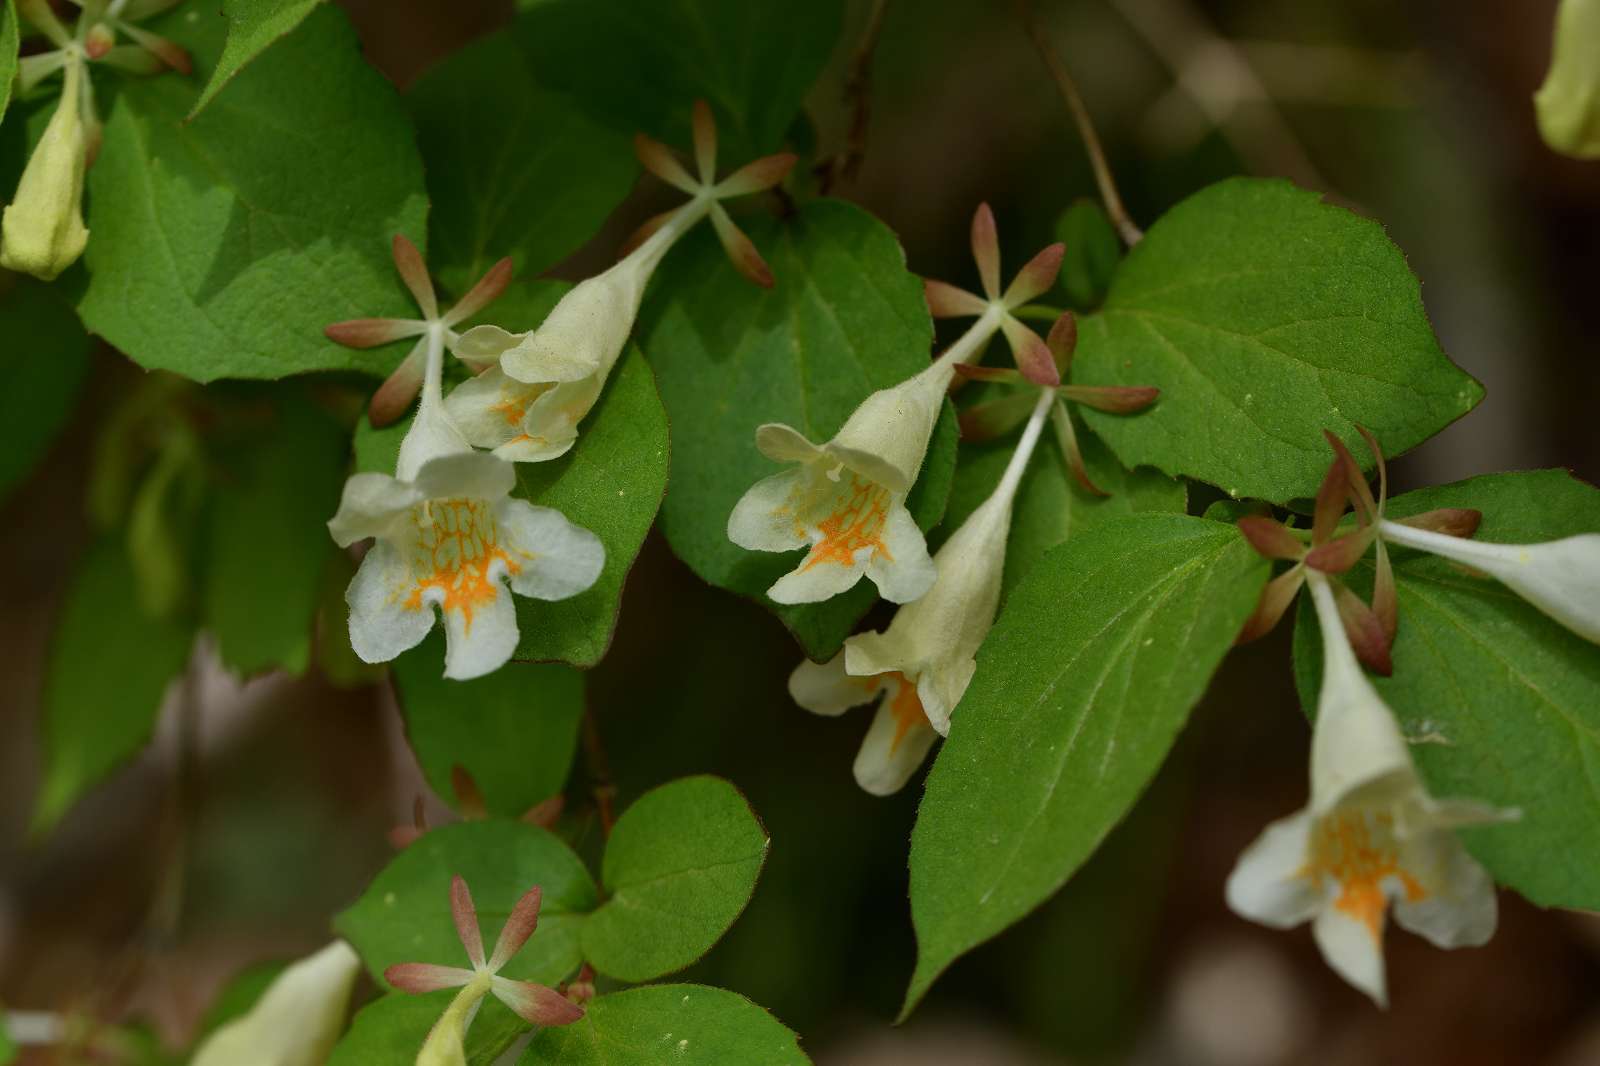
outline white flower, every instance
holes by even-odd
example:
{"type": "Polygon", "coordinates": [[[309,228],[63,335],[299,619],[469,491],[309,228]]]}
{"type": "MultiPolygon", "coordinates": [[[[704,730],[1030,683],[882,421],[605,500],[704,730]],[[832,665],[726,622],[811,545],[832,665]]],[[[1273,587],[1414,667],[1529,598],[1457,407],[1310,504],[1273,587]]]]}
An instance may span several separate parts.
{"type": "Polygon", "coordinates": [[[1600,0],[1562,0],[1557,11],[1551,64],[1546,79],[1534,97],[1538,125],[1545,142],[1553,149],[1580,159],[1600,158],[1600,49],[1600,0]]]}
{"type": "Polygon", "coordinates": [[[1482,945],[1495,931],[1497,906],[1493,882],[1450,830],[1454,828],[1515,818],[1517,814],[1462,800],[1436,800],[1425,790],[1393,716],[1363,673],[1346,638],[1329,580],[1314,570],[1307,577],[1323,635],[1324,673],[1312,743],[1310,804],[1304,810],[1270,825],[1241,857],[1227,884],[1227,902],[1238,914],[1282,929],[1312,920],[1315,939],[1332,969],[1381,1005],[1387,1001],[1382,938],[1390,904],[1400,925],[1445,948],[1482,945]]]}
{"type": "Polygon", "coordinates": [[[752,162],[718,183],[715,179],[715,127],[709,107],[702,100],[695,105],[694,136],[700,178],[692,178],[663,145],[641,136],[635,144],[644,166],[693,198],[687,203],[648,222],[635,237],[639,244],[608,270],[581,282],[565,294],[538,329],[519,335],[488,324],[464,333],[457,353],[496,366],[453,390],[447,402],[449,412],[471,443],[512,461],[542,461],[560,457],[575,443],[577,427],[597,401],[630,336],[649,279],[674,242],[708,216],[735,265],[756,283],[771,287],[773,277],[758,252],[721,205],[720,200],[764,190],[778,183],[795,161],[792,155],[774,155],[752,162]]]}
{"type": "Polygon", "coordinates": [[[818,714],[834,716],[884,696],[854,763],[854,777],[862,789],[874,795],[885,796],[899,791],[924,760],[937,737],[919,701],[916,682],[897,672],[859,678],[847,674],[843,652],[826,664],[803,661],[792,674],[789,683],[790,694],[799,705],[818,714]]]}
{"type": "Polygon", "coordinates": [[[975,673],[975,655],[992,626],[998,609],[1012,507],[1019,483],[1055,400],[1054,392],[1042,391],[1024,433],[996,489],[956,530],[934,558],[938,578],[927,594],[899,609],[885,633],[869,632],[847,638],[843,651],[824,665],[805,661],[791,674],[790,693],[798,704],[816,713],[832,716],[885,695],[855,763],[856,781],[868,792],[883,796],[899,790],[922,762],[938,734],[948,734],[950,718],[975,673]]]}
{"type": "Polygon", "coordinates": [[[433,626],[435,607],[442,613],[447,639],[445,676],[463,680],[491,672],[508,661],[519,639],[511,592],[544,600],[566,599],[591,587],[602,569],[605,549],[597,537],[557,512],[508,496],[516,482],[514,466],[498,457],[470,450],[442,410],[439,399],[442,349],[439,329],[433,328],[420,407],[402,445],[396,477],[363,472],[348,479],[338,512],[328,525],[341,548],[368,537],[376,538],[347,590],[351,646],[365,662],[386,662],[419,643],[433,626]]]}
{"type": "Polygon", "coordinates": [[[322,1066],[342,1030],[352,987],[361,967],[359,958],[346,942],[338,939],[315,954],[290,965],[278,975],[248,1012],[220,1027],[201,1044],[190,1066],[322,1066]]]}
{"type": "Polygon", "coordinates": [[[82,217],[82,194],[88,155],[85,115],[87,74],[81,53],[71,52],[65,64],[64,87],[57,108],[26,165],[13,200],[0,218],[0,266],[51,281],[82,255],[89,236],[82,217]]]}
{"type": "Polygon", "coordinates": [[[997,331],[1005,331],[1020,365],[1033,381],[1060,384],[1055,362],[1047,345],[1010,313],[1049,287],[1059,267],[1063,247],[1052,245],[1026,265],[1003,295],[999,290],[999,260],[992,213],[981,204],[973,222],[972,243],[988,300],[939,282],[928,281],[926,291],[935,317],[975,314],[978,320],[930,366],[903,382],[868,395],[831,440],[818,446],[787,424],[769,423],[757,428],[756,443],[763,456],[799,467],[763,479],[746,492],[729,517],[728,539],[746,549],[777,552],[812,546],[798,567],[767,590],[773,601],[790,604],[822,601],[850,589],[864,572],[890,602],[911,603],[933,587],[935,572],[922,535],[903,503],[918,478],[941,407],[957,368],[979,356],[997,331]]]}
{"type": "Polygon", "coordinates": [[[1384,519],[1379,522],[1380,537],[1392,543],[1429,552],[1492,575],[1544,613],[1590,641],[1600,642],[1600,534],[1588,533],[1549,542],[1523,545],[1486,543],[1427,530],[1384,519]]]}

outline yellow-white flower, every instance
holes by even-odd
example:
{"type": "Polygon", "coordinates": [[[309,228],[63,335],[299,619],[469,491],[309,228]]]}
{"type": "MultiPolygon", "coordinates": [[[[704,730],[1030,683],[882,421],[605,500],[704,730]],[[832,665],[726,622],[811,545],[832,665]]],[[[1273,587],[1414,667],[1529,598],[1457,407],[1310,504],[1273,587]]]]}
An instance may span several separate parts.
{"type": "Polygon", "coordinates": [[[899,790],[924,759],[937,734],[948,734],[951,714],[963,696],[975,670],[975,655],[993,624],[998,608],[1012,508],[1018,486],[1056,397],[1047,390],[1040,395],[1024,433],[996,489],[947,540],[933,560],[938,576],[927,594],[899,609],[886,631],[857,634],[847,639],[843,651],[824,665],[803,661],[790,677],[790,692],[796,702],[812,712],[832,716],[885,695],[853,768],[859,785],[868,792],[883,796],[899,790]]]}
{"type": "Polygon", "coordinates": [[[449,412],[471,442],[511,461],[540,461],[558,458],[573,446],[578,425],[594,406],[632,331],[646,287],[657,266],[678,239],[708,216],[735,266],[754,282],[770,288],[773,276],[747,236],[737,227],[719,201],[764,190],[780,182],[796,158],[787,154],[764,157],[717,181],[715,177],[716,133],[710,108],[700,100],[694,110],[694,137],[699,178],[692,177],[665,146],[641,135],[635,142],[643,166],[692,197],[690,201],[649,221],[636,236],[637,246],[609,269],[576,285],[561,299],[537,330],[517,335],[495,326],[480,326],[463,334],[457,353],[496,366],[453,390],[447,402],[449,412]]]}
{"type": "Polygon", "coordinates": [[[977,315],[977,321],[940,357],[913,377],[867,396],[832,439],[818,446],[787,424],[770,423],[757,427],[756,446],[767,458],[799,465],[758,482],[744,494],[729,517],[729,540],[746,549],[778,552],[811,546],[798,567],[773,585],[767,594],[778,603],[819,602],[850,589],[863,573],[874,581],[884,599],[909,604],[932,588],[936,574],[922,535],[903,503],[918,477],[938,415],[957,368],[979,356],[997,331],[1004,331],[1024,372],[1044,384],[1060,384],[1054,359],[1044,342],[1010,313],[1049,287],[1059,267],[1063,246],[1052,245],[1026,265],[1003,294],[999,289],[999,255],[992,212],[981,204],[973,223],[972,242],[987,300],[936,281],[926,283],[929,302],[936,316],[977,315]]]}
{"type": "Polygon", "coordinates": [[[278,975],[248,1012],[220,1027],[201,1044],[190,1066],[320,1066],[325,1062],[344,1025],[351,989],[361,969],[359,958],[347,943],[338,939],[315,954],[294,963],[278,975]]]}
{"type": "Polygon", "coordinates": [[[63,92],[48,126],[25,167],[14,198],[0,218],[0,267],[33,275],[43,280],[52,280],[81,257],[89,236],[82,216],[82,197],[88,150],[85,116],[88,76],[82,55],[74,45],[66,57],[63,92]]]}
{"type": "Polygon", "coordinates": [[[516,481],[514,467],[504,459],[471,450],[443,411],[440,393],[444,328],[436,323],[430,330],[422,398],[416,418],[401,447],[396,476],[362,472],[348,479],[338,512],[328,526],[341,548],[368,537],[376,538],[347,590],[351,647],[364,662],[387,662],[420,642],[434,625],[436,607],[443,616],[447,638],[445,677],[465,680],[491,672],[509,660],[520,635],[510,593],[546,600],[562,600],[588,589],[600,575],[605,551],[596,535],[568,521],[560,512],[509,497],[516,481]]]}
{"type": "Polygon", "coordinates": [[[1600,0],[1562,0],[1557,12],[1551,64],[1546,79],[1533,98],[1541,136],[1550,147],[1565,154],[1583,159],[1600,158],[1600,0]]]}
{"type": "Polygon", "coordinates": [[[1347,640],[1328,578],[1313,570],[1307,577],[1322,632],[1325,667],[1312,743],[1310,804],[1304,810],[1270,825],[1240,859],[1227,884],[1227,902],[1239,915],[1283,929],[1309,920],[1322,954],[1337,973],[1382,1005],[1387,999],[1383,954],[1384,927],[1391,904],[1397,923],[1444,948],[1482,945],[1496,926],[1497,906],[1493,882],[1450,830],[1518,817],[1515,811],[1500,811],[1469,800],[1435,800],[1423,786],[1393,715],[1364,675],[1347,640]]]}
{"type": "Polygon", "coordinates": [[[1530,544],[1495,544],[1457,537],[1384,519],[1378,522],[1380,537],[1391,543],[1432,553],[1491,575],[1552,618],[1590,641],[1600,643],[1600,533],[1581,534],[1550,542],[1530,544]]]}

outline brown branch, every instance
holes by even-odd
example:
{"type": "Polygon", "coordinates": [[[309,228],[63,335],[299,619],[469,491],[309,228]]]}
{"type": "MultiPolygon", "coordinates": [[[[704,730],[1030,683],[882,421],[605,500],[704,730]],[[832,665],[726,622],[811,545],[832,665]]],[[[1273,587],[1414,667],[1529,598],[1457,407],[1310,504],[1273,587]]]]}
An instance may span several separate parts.
{"type": "Polygon", "coordinates": [[[1031,41],[1051,75],[1074,120],[1089,157],[1106,211],[1123,240],[1130,247],[1142,239],[1143,233],[1131,219],[1122,201],[1104,151],[1077,86],[1053,47],[1033,11],[1030,0],[1016,0],[1017,12],[1031,41]]]}
{"type": "Polygon", "coordinates": [[[851,114],[844,150],[818,166],[819,188],[825,194],[840,181],[855,181],[865,155],[871,108],[871,76],[874,57],[889,0],[874,0],[867,22],[853,55],[849,73],[843,89],[843,99],[851,114]]]}
{"type": "Polygon", "coordinates": [[[603,838],[609,838],[615,822],[614,811],[615,787],[612,781],[608,761],[599,731],[596,717],[591,707],[586,707],[583,717],[582,736],[586,759],[586,766],[601,824],[603,838]]]}

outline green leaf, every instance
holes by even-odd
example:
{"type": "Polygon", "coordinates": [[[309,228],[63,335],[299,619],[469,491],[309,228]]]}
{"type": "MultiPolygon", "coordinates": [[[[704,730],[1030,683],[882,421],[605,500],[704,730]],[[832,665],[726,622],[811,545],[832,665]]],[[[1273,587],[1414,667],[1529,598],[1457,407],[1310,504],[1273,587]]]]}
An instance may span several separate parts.
{"type": "MultiPolygon", "coordinates": [[[[447,286],[460,293],[502,256],[513,255],[519,275],[532,276],[555,265],[590,239],[632,187],[638,171],[630,139],[622,132],[595,123],[565,98],[540,87],[533,58],[504,31],[475,42],[431,69],[407,94],[407,104],[416,126],[432,202],[430,266],[447,286]]],[[[500,325],[495,306],[486,317],[500,325]]]]}
{"type": "MultiPolygon", "coordinates": [[[[427,1034],[456,994],[456,989],[446,989],[423,995],[387,994],[368,1004],[355,1014],[350,1028],[333,1049],[325,1066],[381,1066],[414,1062],[427,1034]]],[[[468,1030],[465,1042],[468,1066],[491,1066],[530,1026],[492,997],[486,999],[468,1030]]]]}
{"type": "Polygon", "coordinates": [[[510,664],[486,676],[466,681],[447,680],[442,676],[445,640],[438,627],[421,645],[399,657],[393,664],[395,686],[406,726],[408,740],[434,792],[454,806],[458,802],[451,780],[452,767],[459,765],[469,772],[480,788],[490,813],[515,818],[562,790],[571,767],[584,708],[584,679],[581,673],[562,664],[510,664]]]}
{"type": "Polygon", "coordinates": [[[211,460],[219,469],[211,505],[201,624],[215,635],[223,664],[245,677],[274,668],[302,674],[308,663],[319,591],[326,557],[333,551],[325,523],[339,504],[347,445],[345,432],[330,416],[299,395],[284,392],[267,425],[258,426],[242,447],[212,449],[211,460]]]}
{"type": "Polygon", "coordinates": [[[1094,201],[1079,198],[1057,219],[1054,237],[1065,246],[1058,282],[1072,308],[1085,311],[1098,307],[1104,300],[1122,256],[1122,246],[1115,230],[1101,207],[1094,201]]]}
{"type": "Polygon", "coordinates": [[[222,52],[206,84],[188,117],[193,119],[243,67],[298,26],[320,0],[223,0],[223,14],[228,23],[227,36],[222,52]]]}
{"type": "Polygon", "coordinates": [[[567,600],[549,602],[516,598],[520,641],[514,657],[523,660],[562,660],[584,668],[600,661],[610,644],[621,606],[624,582],[661,506],[667,484],[669,453],[667,417],[651,369],[635,347],[630,346],[614,371],[599,402],[580,425],[577,442],[565,456],[548,462],[517,464],[518,496],[562,512],[569,520],[595,533],[605,546],[606,558],[600,577],[592,588],[567,600]]]}
{"type": "Polygon", "coordinates": [[[1419,443],[1471,409],[1482,397],[1482,387],[1450,362],[1438,346],[1406,260],[1378,225],[1281,180],[1234,178],[1206,188],[1167,212],[1128,255],[1116,275],[1102,312],[1083,320],[1073,378],[1078,385],[1157,385],[1162,393],[1156,406],[1134,418],[1088,410],[1085,419],[1127,466],[1146,464],[1213,483],[1235,497],[1258,497],[1280,503],[1313,495],[1327,466],[1324,427],[1359,446],[1358,423],[1373,431],[1391,457],[1419,443]]]}
{"type": "Polygon", "coordinates": [[[507,977],[553,985],[569,977],[580,965],[579,931],[586,914],[598,904],[595,887],[580,859],[557,836],[524,822],[494,819],[459,823],[432,829],[396,856],[373,881],[360,899],[334,919],[335,930],[352,944],[378,981],[386,967],[406,961],[462,966],[466,958],[452,920],[449,893],[452,876],[462,875],[473,894],[486,948],[493,945],[514,903],[535,884],[542,888],[542,906],[536,933],[501,973],[507,977]]]}
{"type": "MultiPolygon", "coordinates": [[[[201,382],[223,377],[274,378],[310,370],[351,369],[386,375],[404,349],[352,351],[324,338],[323,326],[347,318],[416,314],[389,257],[392,236],[401,232],[421,241],[427,210],[421,166],[405,112],[389,83],[362,61],[354,32],[339,9],[327,4],[232,81],[226,97],[186,125],[194,91],[184,78],[165,76],[126,80],[106,122],[104,147],[90,174],[89,284],[79,308],[87,326],[145,367],[171,369],[201,382]]],[[[183,10],[157,27],[192,50],[202,70],[215,55],[220,19],[186,20],[183,10]]]]}
{"type": "Polygon", "coordinates": [[[70,413],[88,369],[92,343],[70,308],[44,286],[23,278],[0,301],[0,335],[13,339],[14,349],[0,365],[0,425],[5,425],[6,447],[0,454],[0,497],[4,497],[33,469],[56,437],[70,413]]]}
{"type": "Polygon", "coordinates": [[[1046,554],[1017,588],[979,654],[976,673],[927,782],[912,840],[910,893],[919,951],[904,1010],[908,1013],[953,959],[1017,921],[1059,889],[1126,813],[1163,761],[1174,739],[1255,604],[1269,567],[1232,527],[1183,515],[1147,514],[1109,520],[1046,554]]]}
{"type": "MultiPolygon", "coordinates": [[[[1047,550],[1111,519],[1147,511],[1183,512],[1188,498],[1184,484],[1147,467],[1127,472],[1093,434],[1079,425],[1077,439],[1091,480],[1111,496],[1097,496],[1083,488],[1068,471],[1054,436],[1046,432],[1018,488],[1008,541],[1003,589],[1007,595],[1047,550]]],[[[952,489],[947,517],[941,531],[951,534],[996,488],[1016,445],[1015,435],[1007,439],[964,446],[952,489]]]]}
{"type": "MultiPolygon", "coordinates": [[[[1369,677],[1399,720],[1430,791],[1441,797],[1467,797],[1524,812],[1516,823],[1461,831],[1468,848],[1497,879],[1539,905],[1600,910],[1600,787],[1593,770],[1600,761],[1600,649],[1565,629],[1499,583],[1424,552],[1392,550],[1399,604],[1399,626],[1392,649],[1393,677],[1369,677]]],[[[1484,476],[1391,499],[1386,514],[1396,519],[1440,507],[1472,507],[1484,512],[1476,540],[1524,544],[1600,530],[1600,492],[1558,469],[1484,476]]],[[[1320,630],[1304,596],[1294,635],[1296,678],[1305,708],[1314,709],[1322,672],[1320,630]]],[[[1371,588],[1370,558],[1352,573],[1351,586],[1364,595],[1371,588]]]]}
{"type": "MultiPolygon", "coordinates": [[[[877,596],[869,581],[825,604],[780,608],[765,597],[765,589],[796,565],[799,555],[748,552],[727,540],[727,517],[749,486],[780,468],[755,450],[754,429],[764,422],[785,422],[817,442],[829,439],[870,392],[896,384],[927,366],[933,333],[919,278],[907,271],[902,250],[892,232],[863,210],[840,202],[820,199],[784,221],[751,217],[745,226],[774,272],[774,289],[758,289],[732,269],[710,231],[691,234],[672,255],[647,299],[638,336],[657,373],[673,430],[672,488],[663,507],[663,530],[676,553],[706,582],[762,601],[790,627],[812,659],[829,659],[877,596]]],[[[954,463],[954,422],[947,407],[912,502],[914,515],[925,530],[942,516],[954,463]]]]}
{"type": "Polygon", "coordinates": [[[698,776],[671,782],[643,795],[619,818],[607,843],[602,880],[610,898],[586,921],[582,933],[583,955],[602,973],[631,983],[649,980],[688,966],[705,954],[736,920],[752,894],[769,846],[767,833],[739,791],[720,777],[698,776]]]}
{"type": "MultiPolygon", "coordinates": [[[[18,68],[18,54],[20,39],[19,19],[12,0],[0,0],[0,120],[4,117],[11,95],[18,68]]],[[[4,1047],[0,1044],[0,1055],[4,1055],[4,1047]]],[[[3,1030],[0,1030],[0,1040],[4,1039],[3,1030]]]]}
{"type": "Polygon", "coordinates": [[[187,661],[194,634],[190,625],[147,616],[138,604],[134,572],[120,538],[106,538],[97,543],[81,561],[56,626],[46,668],[41,729],[45,765],[31,826],[35,834],[49,829],[83,793],[146,743],[168,686],[187,661]]]}
{"type": "Polygon", "coordinates": [[[519,1061],[519,1066],[656,1066],[666,1062],[678,1066],[809,1066],[810,1060],[800,1049],[797,1036],[759,1006],[732,992],[702,985],[672,984],[635,988],[598,997],[587,1006],[585,1017],[570,1026],[541,1028],[519,1061]]]}
{"type": "Polygon", "coordinates": [[[626,135],[642,131],[686,150],[690,142],[689,125],[693,101],[705,98],[717,113],[721,166],[728,170],[779,148],[806,95],[831,54],[842,27],[843,0],[812,0],[800,5],[775,0],[695,0],[540,0],[525,4],[514,29],[542,83],[569,94],[576,105],[626,135]]]}

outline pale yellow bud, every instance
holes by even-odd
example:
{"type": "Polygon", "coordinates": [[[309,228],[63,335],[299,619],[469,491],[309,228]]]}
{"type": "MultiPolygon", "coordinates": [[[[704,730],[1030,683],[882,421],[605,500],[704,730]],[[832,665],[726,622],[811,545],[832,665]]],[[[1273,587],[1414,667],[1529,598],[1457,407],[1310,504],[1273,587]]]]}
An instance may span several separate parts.
{"type": "Polygon", "coordinates": [[[1600,159],[1600,0],[1563,0],[1557,12],[1551,65],[1545,81],[1533,98],[1541,135],[1549,147],[1564,154],[1582,159],[1600,159]]]}
{"type": "Polygon", "coordinates": [[[83,222],[81,205],[86,163],[86,138],[81,103],[82,81],[86,76],[82,59],[75,58],[66,64],[64,90],[54,114],[25,168],[14,199],[0,219],[0,266],[51,281],[76,261],[86,246],[89,233],[83,222]]]}

